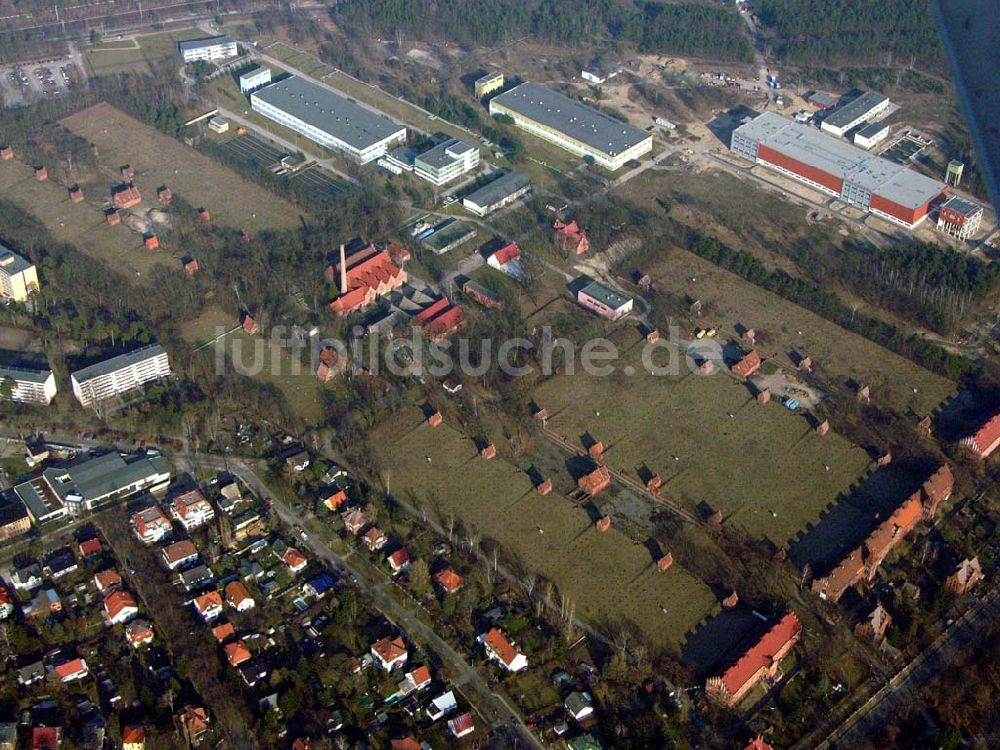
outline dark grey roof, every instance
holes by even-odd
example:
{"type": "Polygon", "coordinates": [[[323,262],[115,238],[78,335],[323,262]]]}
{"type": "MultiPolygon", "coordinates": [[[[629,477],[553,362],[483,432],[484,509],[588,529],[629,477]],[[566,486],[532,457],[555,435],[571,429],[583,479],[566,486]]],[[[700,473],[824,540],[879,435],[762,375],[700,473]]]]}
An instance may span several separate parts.
{"type": "Polygon", "coordinates": [[[602,302],[612,309],[617,309],[629,302],[631,298],[604,285],[596,281],[592,281],[580,290],[581,292],[602,302]]]}
{"type": "Polygon", "coordinates": [[[21,382],[40,384],[44,384],[52,374],[52,370],[40,370],[24,368],[0,366],[0,380],[5,379],[9,379],[21,382]]]}
{"type": "Polygon", "coordinates": [[[141,348],[94,364],[71,373],[72,378],[79,383],[117,371],[126,367],[134,365],[164,353],[165,351],[161,345],[155,343],[141,348]]]}
{"type": "Polygon", "coordinates": [[[946,202],[942,204],[941,208],[947,208],[958,212],[965,216],[970,216],[983,211],[982,206],[959,196],[953,194],[946,202]]]}
{"type": "Polygon", "coordinates": [[[890,127],[885,122],[879,121],[869,123],[859,130],[856,135],[865,138],[870,138],[880,133],[890,127]]]}
{"type": "Polygon", "coordinates": [[[874,91],[869,91],[864,93],[833,111],[825,118],[824,122],[834,127],[846,127],[871,110],[888,100],[886,96],[874,91]]]}
{"type": "Polygon", "coordinates": [[[362,150],[398,133],[404,126],[382,115],[365,108],[325,87],[295,76],[268,85],[252,94],[251,98],[260,100],[331,135],[358,150],[362,150]]]}
{"type": "Polygon", "coordinates": [[[414,161],[419,162],[435,169],[443,168],[457,161],[467,152],[475,148],[457,139],[451,139],[441,143],[416,157],[414,161]]]}
{"type": "Polygon", "coordinates": [[[808,101],[822,107],[835,107],[839,101],[839,97],[828,92],[822,91],[816,91],[808,96],[808,101]]]}
{"type": "Polygon", "coordinates": [[[516,193],[530,184],[528,178],[521,173],[510,171],[463,198],[479,206],[486,207],[494,205],[510,195],[516,193]]]}
{"type": "Polygon", "coordinates": [[[5,526],[20,521],[28,516],[27,507],[19,500],[15,499],[0,505],[0,526],[5,526]]]}
{"type": "Polygon", "coordinates": [[[613,156],[621,153],[649,138],[650,134],[573,99],[534,83],[526,82],[492,99],[491,106],[500,105],[526,118],[553,129],[600,152],[613,156]]]}
{"type": "Polygon", "coordinates": [[[33,264],[26,259],[16,253],[8,247],[0,243],[0,269],[8,275],[14,275],[30,268],[33,264]]]}
{"type": "Polygon", "coordinates": [[[235,41],[230,37],[226,35],[222,35],[213,37],[195,40],[183,41],[178,45],[181,52],[195,50],[218,45],[224,45],[231,44],[235,41]]]}

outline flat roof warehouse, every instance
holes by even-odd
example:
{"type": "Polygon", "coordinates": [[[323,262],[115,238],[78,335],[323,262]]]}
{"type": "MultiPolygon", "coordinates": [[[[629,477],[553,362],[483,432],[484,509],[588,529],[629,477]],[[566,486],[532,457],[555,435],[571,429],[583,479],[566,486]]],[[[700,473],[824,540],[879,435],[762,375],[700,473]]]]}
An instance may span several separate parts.
{"type": "Polygon", "coordinates": [[[361,151],[398,133],[404,126],[384,116],[367,109],[327,88],[295,76],[268,85],[253,94],[252,98],[273,106],[306,123],[361,151]]]}
{"type": "Polygon", "coordinates": [[[500,105],[534,121],[587,145],[593,149],[613,156],[628,150],[650,137],[648,133],[573,99],[534,83],[526,82],[492,99],[491,105],[500,105]]]}

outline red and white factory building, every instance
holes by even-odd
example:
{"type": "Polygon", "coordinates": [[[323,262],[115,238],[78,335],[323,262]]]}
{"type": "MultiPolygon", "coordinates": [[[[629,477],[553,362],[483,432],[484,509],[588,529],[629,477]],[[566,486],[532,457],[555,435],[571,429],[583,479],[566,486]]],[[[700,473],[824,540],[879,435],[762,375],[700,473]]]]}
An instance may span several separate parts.
{"type": "Polygon", "coordinates": [[[736,128],[731,137],[731,150],[750,160],[798,180],[822,192],[911,230],[926,219],[932,206],[947,197],[947,186],[943,183],[921,175],[903,166],[868,153],[844,141],[825,135],[812,127],[798,124],[774,112],[766,112],[736,128]]]}

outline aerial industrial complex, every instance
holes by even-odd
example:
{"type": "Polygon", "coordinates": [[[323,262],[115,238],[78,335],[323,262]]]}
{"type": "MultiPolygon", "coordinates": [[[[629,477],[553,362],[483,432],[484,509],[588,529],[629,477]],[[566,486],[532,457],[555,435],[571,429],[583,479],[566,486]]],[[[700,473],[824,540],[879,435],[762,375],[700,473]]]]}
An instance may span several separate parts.
{"type": "Polygon", "coordinates": [[[774,112],[765,112],[736,129],[732,134],[731,149],[739,155],[801,181],[826,194],[840,198],[850,204],[911,230],[925,220],[932,205],[947,194],[947,186],[943,183],[921,175],[905,167],[870,154],[854,146],[819,132],[813,128],[795,123],[774,112]]]}
{"type": "Polygon", "coordinates": [[[326,147],[343,153],[359,163],[365,164],[381,157],[394,147],[406,142],[406,128],[391,119],[359,105],[325,87],[296,76],[272,83],[252,93],[250,99],[253,110],[289,128],[326,147]]]}
{"type": "Polygon", "coordinates": [[[573,99],[534,83],[527,82],[489,100],[490,114],[511,116],[516,126],[579,156],[592,158],[594,162],[612,171],[652,150],[652,135],[573,99]]]}

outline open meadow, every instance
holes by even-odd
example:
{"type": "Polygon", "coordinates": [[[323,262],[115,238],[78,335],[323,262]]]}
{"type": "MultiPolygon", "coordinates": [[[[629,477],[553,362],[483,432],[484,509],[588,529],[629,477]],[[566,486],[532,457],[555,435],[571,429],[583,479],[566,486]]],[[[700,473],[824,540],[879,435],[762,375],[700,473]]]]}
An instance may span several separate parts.
{"type": "Polygon", "coordinates": [[[555,582],[560,592],[575,604],[577,616],[612,636],[623,622],[635,623],[654,645],[678,648],[689,632],[718,607],[711,590],[676,564],[664,573],[658,570],[648,548],[633,541],[613,527],[605,533],[598,532],[586,512],[557,493],[539,496],[526,473],[501,457],[486,461],[479,457],[474,441],[449,425],[430,428],[419,409],[408,409],[376,430],[370,438],[392,492],[433,510],[441,519],[452,515],[517,558],[526,571],[540,574],[555,582]]]}
{"type": "Polygon", "coordinates": [[[141,276],[148,273],[157,263],[174,267],[183,253],[165,243],[155,251],[144,248],[141,235],[123,225],[110,226],[106,223],[103,212],[106,195],[100,196],[85,186],[86,201],[74,204],[69,198],[67,188],[51,180],[39,181],[34,178],[33,168],[16,160],[0,162],[0,192],[4,197],[38,218],[56,239],[72,244],[88,255],[105,262],[111,267],[132,275],[141,276]]]}
{"type": "Polygon", "coordinates": [[[199,152],[139,121],[106,103],[100,103],[61,120],[62,125],[96,146],[108,177],[108,187],[119,181],[118,170],[121,165],[130,164],[135,170],[135,181],[144,197],[155,201],[157,187],[165,185],[195,208],[207,207],[215,222],[251,232],[272,228],[290,228],[298,225],[301,212],[297,207],[236,174],[231,170],[199,152]]]}
{"type": "Polygon", "coordinates": [[[612,375],[601,377],[582,372],[557,375],[541,383],[534,392],[534,401],[549,412],[548,427],[571,443],[584,447],[587,439],[602,441],[606,463],[644,482],[645,472],[658,473],[664,482],[661,494],[696,511],[702,503],[722,512],[727,524],[745,527],[755,537],[765,537],[781,548],[793,537],[864,475],[870,462],[865,452],[835,433],[817,435],[807,417],[791,412],[777,401],[759,405],[746,385],[721,371],[707,377],[690,371],[682,361],[679,375],[649,376],[639,357],[644,341],[633,328],[619,329],[611,338],[622,354],[612,375]]]}
{"type": "Polygon", "coordinates": [[[788,353],[794,351],[811,357],[817,375],[843,387],[849,381],[871,385],[873,397],[904,413],[910,410],[921,415],[930,413],[955,391],[954,383],[859,335],[848,331],[818,315],[680,248],[670,247],[659,252],[654,262],[642,271],[652,278],[654,295],[660,292],[685,298],[701,300],[703,313],[697,325],[716,327],[721,338],[738,336],[737,324],[758,332],[759,351],[789,367],[794,365],[788,353]]]}

